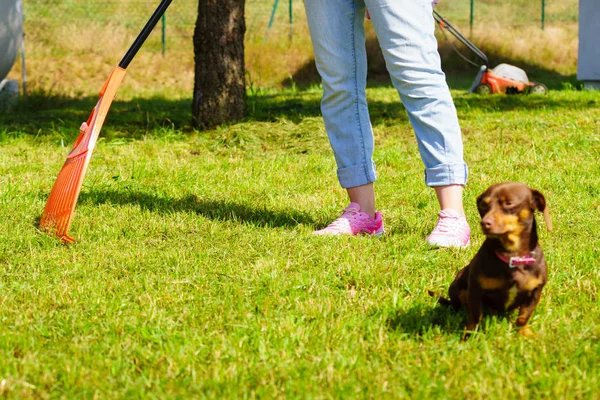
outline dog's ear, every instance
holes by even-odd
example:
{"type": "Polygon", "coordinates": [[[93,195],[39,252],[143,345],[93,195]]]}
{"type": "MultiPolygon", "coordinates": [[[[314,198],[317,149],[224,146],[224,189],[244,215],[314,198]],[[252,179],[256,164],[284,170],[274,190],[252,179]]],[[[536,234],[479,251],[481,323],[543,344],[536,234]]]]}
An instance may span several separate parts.
{"type": "Polygon", "coordinates": [[[481,218],[483,218],[489,209],[490,197],[493,188],[497,186],[498,185],[494,185],[490,187],[480,195],[478,196],[476,200],[477,208],[481,218]]]}
{"type": "Polygon", "coordinates": [[[552,223],[550,217],[549,212],[544,195],[540,192],[536,190],[532,190],[532,196],[533,208],[543,213],[547,229],[550,231],[552,230],[552,223]]]}
{"type": "Polygon", "coordinates": [[[486,212],[484,211],[487,209],[487,205],[485,204],[483,199],[486,197],[487,192],[484,193],[477,197],[476,201],[477,207],[477,209],[479,213],[481,218],[483,218],[486,212]]]}

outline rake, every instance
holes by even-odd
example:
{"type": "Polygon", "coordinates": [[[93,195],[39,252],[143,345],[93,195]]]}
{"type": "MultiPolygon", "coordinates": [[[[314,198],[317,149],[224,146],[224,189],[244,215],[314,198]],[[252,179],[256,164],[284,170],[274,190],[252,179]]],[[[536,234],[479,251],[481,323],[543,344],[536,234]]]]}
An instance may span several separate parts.
{"type": "Polygon", "coordinates": [[[76,242],[68,233],[82,185],[93,151],[106,116],[118,89],[125,75],[128,66],[170,4],[172,0],[162,0],[142,30],[117,66],[113,70],[100,92],[99,100],[89,116],[88,120],[81,125],[80,134],[74,144],[57,178],[48,198],[46,205],[39,223],[39,227],[50,234],[56,236],[66,243],[76,242]]]}

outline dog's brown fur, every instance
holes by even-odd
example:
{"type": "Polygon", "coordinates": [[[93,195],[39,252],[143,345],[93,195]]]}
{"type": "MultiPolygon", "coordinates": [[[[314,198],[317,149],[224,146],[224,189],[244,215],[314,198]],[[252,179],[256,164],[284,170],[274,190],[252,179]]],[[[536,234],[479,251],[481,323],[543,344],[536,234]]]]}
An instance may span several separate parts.
{"type": "Polygon", "coordinates": [[[464,338],[476,329],[482,317],[482,306],[502,312],[520,309],[516,324],[521,334],[532,335],[527,323],[540,299],[542,290],[547,280],[547,266],[541,247],[539,246],[534,211],[543,211],[548,230],[552,230],[545,198],[539,191],[531,189],[523,183],[508,182],[493,185],[477,198],[477,205],[481,220],[481,226],[486,238],[482,246],[468,265],[458,272],[449,289],[450,300],[439,298],[440,303],[450,305],[457,311],[462,305],[467,308],[468,318],[464,338]],[[519,265],[511,267],[507,261],[512,257],[528,257],[532,265],[519,265]]]}

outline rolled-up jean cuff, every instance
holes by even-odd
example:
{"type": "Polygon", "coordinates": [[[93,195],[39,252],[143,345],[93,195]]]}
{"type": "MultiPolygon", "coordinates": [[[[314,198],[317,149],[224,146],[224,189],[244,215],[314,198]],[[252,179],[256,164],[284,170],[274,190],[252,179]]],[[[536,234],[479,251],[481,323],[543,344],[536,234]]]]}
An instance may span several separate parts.
{"type": "Polygon", "coordinates": [[[451,185],[465,185],[468,178],[468,169],[467,165],[463,163],[464,164],[445,164],[436,166],[425,170],[425,182],[427,186],[432,187],[451,185]]]}
{"type": "Polygon", "coordinates": [[[344,188],[348,188],[365,185],[376,181],[375,165],[373,164],[371,165],[358,165],[350,167],[345,168],[341,168],[337,170],[337,175],[340,185],[344,188]]]}

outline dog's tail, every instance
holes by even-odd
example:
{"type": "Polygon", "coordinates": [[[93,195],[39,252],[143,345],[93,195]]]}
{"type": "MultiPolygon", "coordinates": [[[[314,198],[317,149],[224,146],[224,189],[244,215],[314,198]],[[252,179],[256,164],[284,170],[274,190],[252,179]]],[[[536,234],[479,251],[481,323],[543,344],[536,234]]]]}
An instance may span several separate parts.
{"type": "Polygon", "coordinates": [[[443,306],[447,307],[452,306],[452,302],[448,299],[442,296],[437,294],[431,290],[429,290],[427,291],[430,296],[436,299],[437,299],[437,303],[443,306]]]}

